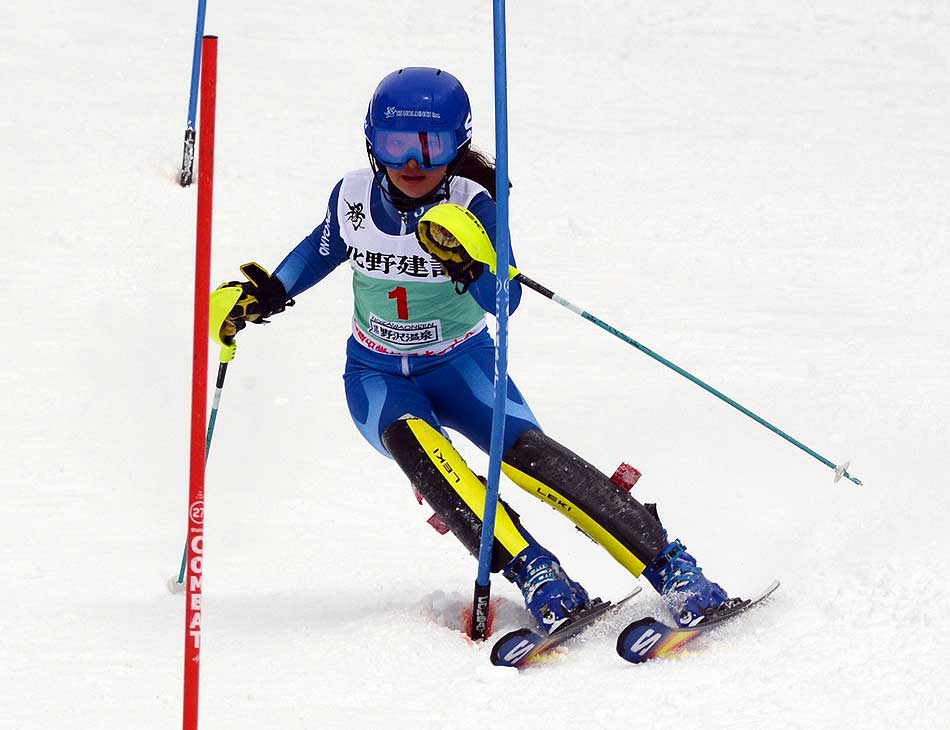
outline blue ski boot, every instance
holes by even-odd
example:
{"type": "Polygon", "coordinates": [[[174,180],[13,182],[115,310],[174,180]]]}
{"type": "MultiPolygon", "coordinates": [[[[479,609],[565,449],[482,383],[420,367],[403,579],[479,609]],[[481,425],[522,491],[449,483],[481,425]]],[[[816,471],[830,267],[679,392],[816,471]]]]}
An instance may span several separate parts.
{"type": "Polygon", "coordinates": [[[504,576],[518,586],[524,595],[526,606],[535,618],[541,628],[550,633],[571,620],[572,616],[589,605],[588,594],[581,585],[568,577],[561,567],[556,557],[535,542],[516,556],[503,571],[504,576]]]}
{"type": "Polygon", "coordinates": [[[687,552],[685,547],[678,539],[669,544],[646,568],[643,574],[658,592],[665,597],[680,627],[692,627],[711,616],[721,607],[729,601],[728,594],[717,584],[707,579],[693,557],[687,552]]]}

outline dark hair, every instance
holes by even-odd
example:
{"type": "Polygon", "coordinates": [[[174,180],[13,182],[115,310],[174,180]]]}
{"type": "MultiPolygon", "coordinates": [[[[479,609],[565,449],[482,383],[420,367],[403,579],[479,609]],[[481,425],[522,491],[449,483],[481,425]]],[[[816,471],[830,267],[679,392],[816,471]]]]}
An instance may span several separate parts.
{"type": "MultiPolygon", "coordinates": [[[[472,180],[487,189],[492,198],[496,198],[496,181],[494,160],[487,154],[473,148],[470,148],[461,163],[456,175],[472,180]]],[[[513,186],[509,183],[509,189],[513,186]]]]}

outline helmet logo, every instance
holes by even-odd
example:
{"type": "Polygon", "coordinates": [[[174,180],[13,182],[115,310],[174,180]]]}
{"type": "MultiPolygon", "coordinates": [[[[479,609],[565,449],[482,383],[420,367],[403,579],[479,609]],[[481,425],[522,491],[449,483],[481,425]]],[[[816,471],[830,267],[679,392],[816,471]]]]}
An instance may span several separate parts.
{"type": "Polygon", "coordinates": [[[384,118],[388,120],[395,118],[427,118],[437,120],[441,120],[441,113],[429,110],[414,110],[400,109],[394,106],[387,106],[384,113],[384,118]]]}
{"type": "Polygon", "coordinates": [[[466,133],[466,138],[471,140],[473,126],[472,119],[472,115],[469,111],[464,126],[466,133]]]}

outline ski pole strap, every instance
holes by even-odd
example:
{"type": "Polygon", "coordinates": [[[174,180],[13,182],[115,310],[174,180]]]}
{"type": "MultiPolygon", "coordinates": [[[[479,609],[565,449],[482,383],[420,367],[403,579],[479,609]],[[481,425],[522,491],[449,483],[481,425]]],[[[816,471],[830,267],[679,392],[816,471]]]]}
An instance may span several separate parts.
{"type": "Polygon", "coordinates": [[[847,464],[839,466],[773,425],[739,403],[654,351],[638,342],[612,326],[522,274],[518,274],[514,279],[581,316],[674,371],[738,410],[835,471],[837,480],[843,477],[858,485],[863,483],[847,471],[847,464]]]}

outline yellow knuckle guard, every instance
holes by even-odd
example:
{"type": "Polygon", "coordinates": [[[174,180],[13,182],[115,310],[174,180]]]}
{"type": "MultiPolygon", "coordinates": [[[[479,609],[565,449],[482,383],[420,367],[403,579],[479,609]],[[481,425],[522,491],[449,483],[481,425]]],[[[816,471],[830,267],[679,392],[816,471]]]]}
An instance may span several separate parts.
{"type": "MultiPolygon", "coordinates": [[[[495,272],[497,267],[496,253],[485,227],[474,213],[463,206],[453,203],[443,203],[433,207],[422,216],[419,224],[423,235],[431,241],[428,225],[434,223],[448,230],[459,242],[473,259],[489,266],[491,271],[495,272]]],[[[514,278],[519,272],[513,265],[509,270],[509,278],[514,278]]],[[[428,242],[425,247],[430,248],[428,242]]]]}
{"type": "Polygon", "coordinates": [[[209,303],[209,336],[220,345],[227,345],[222,340],[220,334],[221,327],[232,311],[243,294],[242,286],[227,286],[218,288],[211,293],[209,303]]]}

